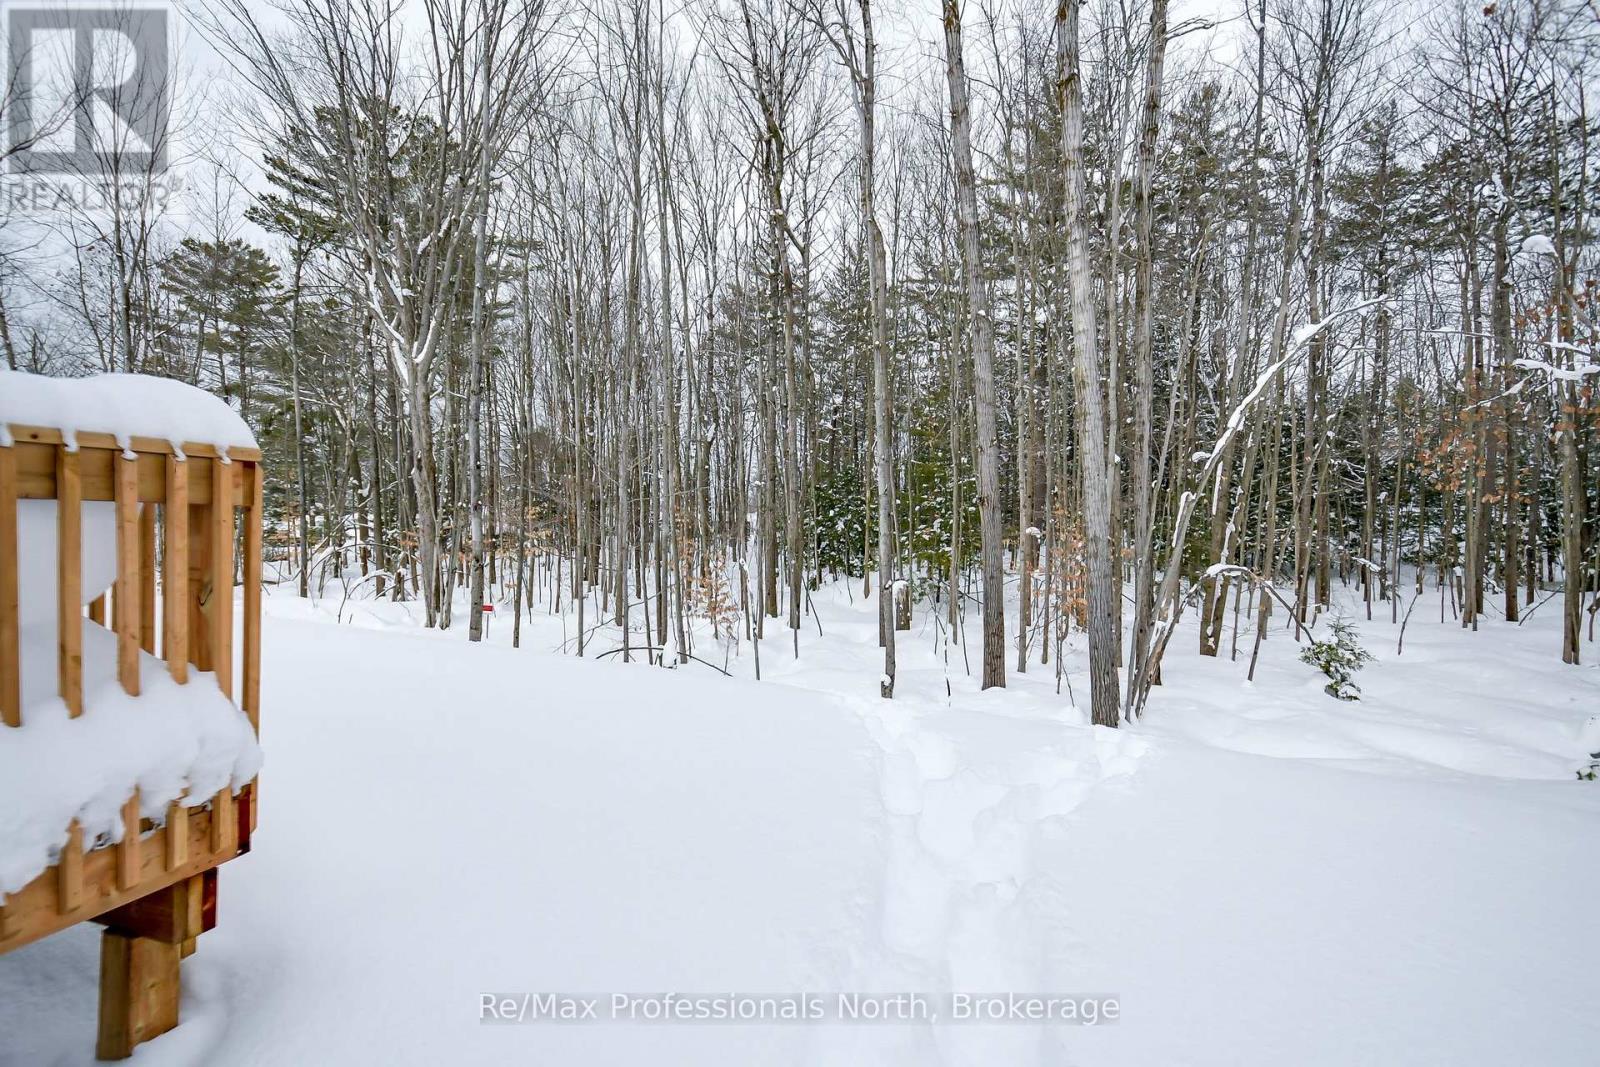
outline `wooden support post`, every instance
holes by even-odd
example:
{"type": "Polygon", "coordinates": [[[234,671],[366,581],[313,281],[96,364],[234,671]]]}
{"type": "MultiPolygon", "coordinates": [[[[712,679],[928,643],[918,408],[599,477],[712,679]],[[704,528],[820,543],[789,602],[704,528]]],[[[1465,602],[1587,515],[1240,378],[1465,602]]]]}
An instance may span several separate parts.
{"type": "Polygon", "coordinates": [[[264,469],[260,463],[249,463],[244,466],[249,477],[248,496],[249,504],[244,517],[243,600],[243,669],[242,708],[259,735],[260,687],[262,534],[264,469]]]}
{"type": "Polygon", "coordinates": [[[21,725],[19,565],[17,500],[18,484],[15,447],[0,445],[0,724],[13,727],[21,725]]]}
{"type": "Polygon", "coordinates": [[[140,694],[139,663],[139,545],[137,485],[137,463],[120,455],[115,461],[115,499],[117,562],[113,609],[115,614],[118,654],[118,676],[124,690],[130,697],[140,694]]]}
{"type": "Polygon", "coordinates": [[[122,807],[123,834],[117,846],[117,885],[119,889],[130,889],[139,881],[141,870],[141,826],[139,793],[137,788],[122,807]]]}
{"type": "Polygon", "coordinates": [[[131,937],[108,929],[102,936],[99,1024],[96,1057],[103,1060],[126,1059],[137,1045],[173,1029],[179,1021],[179,946],[144,937],[131,937]]]}
{"type": "Polygon", "coordinates": [[[234,465],[212,460],[212,486],[210,568],[211,588],[210,633],[211,669],[215,672],[219,689],[231,699],[233,694],[232,619],[234,510],[231,473],[234,465]]]}
{"type": "Polygon", "coordinates": [[[182,684],[188,681],[189,651],[189,605],[192,598],[188,572],[189,495],[186,463],[168,455],[165,466],[165,501],[163,505],[164,548],[163,605],[163,654],[173,681],[182,684]]]}
{"type": "Polygon", "coordinates": [[[140,510],[139,525],[140,567],[139,571],[140,635],[140,647],[147,653],[154,655],[156,650],[156,510],[153,503],[148,503],[140,510]]]}
{"type": "Polygon", "coordinates": [[[71,823],[66,842],[62,849],[57,868],[59,883],[58,910],[64,913],[75,910],[82,903],[84,878],[83,863],[84,858],[82,829],[75,818],[71,823]]]}
{"type": "Polygon", "coordinates": [[[179,944],[192,940],[215,926],[217,870],[213,868],[179,880],[97,916],[94,921],[124,936],[147,938],[170,944],[179,944]]]}
{"type": "Polygon", "coordinates": [[[58,583],[58,693],[74,719],[82,713],[82,626],[83,618],[81,592],[82,558],[82,509],[78,454],[59,447],[56,467],[58,583]]]}

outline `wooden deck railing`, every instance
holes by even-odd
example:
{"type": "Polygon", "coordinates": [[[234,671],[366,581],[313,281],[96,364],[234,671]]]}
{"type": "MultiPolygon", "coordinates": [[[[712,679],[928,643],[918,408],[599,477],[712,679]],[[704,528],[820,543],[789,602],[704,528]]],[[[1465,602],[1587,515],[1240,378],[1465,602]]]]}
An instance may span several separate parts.
{"type": "MultiPolygon", "coordinates": [[[[19,559],[18,500],[57,500],[58,693],[73,718],[83,712],[82,503],[107,500],[115,505],[116,571],[109,611],[117,642],[117,678],[127,694],[140,694],[140,651],[160,655],[175,683],[188,683],[190,670],[213,671],[223,693],[236,701],[259,731],[262,472],[260,451],[135,437],[120,444],[107,434],[78,433],[73,448],[58,430],[12,425],[10,446],[0,445],[0,730],[22,726],[19,573],[30,561],[19,559]],[[243,590],[242,648],[235,650],[233,617],[236,537],[243,590]],[[157,505],[161,514],[161,620],[157,627],[157,505]]],[[[200,928],[206,872],[247,849],[256,814],[254,782],[236,797],[226,786],[202,805],[170,804],[161,829],[141,817],[137,792],[123,805],[121,841],[86,853],[78,823],[62,828],[61,860],[20,890],[0,899],[0,955],[82,920],[99,919],[110,927],[102,966],[101,1056],[127,1055],[133,1044],[165,1029],[159,1020],[108,1019],[104,969],[121,957],[130,969],[141,963],[153,911],[162,915],[172,945],[171,1024],[176,1022],[176,952],[188,953],[200,928]]],[[[104,623],[107,608],[103,596],[88,607],[89,618],[104,623]]]]}

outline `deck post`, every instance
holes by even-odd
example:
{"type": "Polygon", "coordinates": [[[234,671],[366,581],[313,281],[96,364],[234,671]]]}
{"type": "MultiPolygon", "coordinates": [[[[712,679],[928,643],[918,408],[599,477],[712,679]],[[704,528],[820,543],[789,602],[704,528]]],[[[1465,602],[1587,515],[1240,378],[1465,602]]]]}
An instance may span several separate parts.
{"type": "Polygon", "coordinates": [[[172,1030],[178,1023],[180,991],[180,945],[145,937],[130,936],[107,929],[102,935],[99,1018],[96,1058],[103,1060],[127,1059],[138,1044],[172,1030]]]}

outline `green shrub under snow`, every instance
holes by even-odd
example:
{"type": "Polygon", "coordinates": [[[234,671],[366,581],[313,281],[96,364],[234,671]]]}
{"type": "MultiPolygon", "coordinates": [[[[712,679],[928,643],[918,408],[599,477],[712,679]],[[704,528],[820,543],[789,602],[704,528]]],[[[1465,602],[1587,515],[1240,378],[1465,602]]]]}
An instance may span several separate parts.
{"type": "Polygon", "coordinates": [[[1332,638],[1325,640],[1314,640],[1300,653],[1301,660],[1317,668],[1331,680],[1324,686],[1325,692],[1339,700],[1353,701],[1360,699],[1360,687],[1353,682],[1354,675],[1373,657],[1358,642],[1356,629],[1341,617],[1332,621],[1332,638]]]}

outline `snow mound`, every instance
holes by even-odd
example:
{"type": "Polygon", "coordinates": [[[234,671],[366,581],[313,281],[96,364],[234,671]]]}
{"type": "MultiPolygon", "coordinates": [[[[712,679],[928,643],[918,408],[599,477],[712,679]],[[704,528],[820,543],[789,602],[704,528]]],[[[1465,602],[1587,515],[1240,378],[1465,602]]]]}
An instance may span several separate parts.
{"type": "Polygon", "coordinates": [[[225,448],[255,448],[258,442],[242,417],[222,400],[198,388],[175,380],[135,374],[102,374],[84,378],[55,378],[19,371],[0,371],[0,444],[9,443],[8,425],[41,426],[60,430],[71,445],[77,431],[108,433],[123,441],[136,435],[174,442],[201,442],[225,448]]]}

